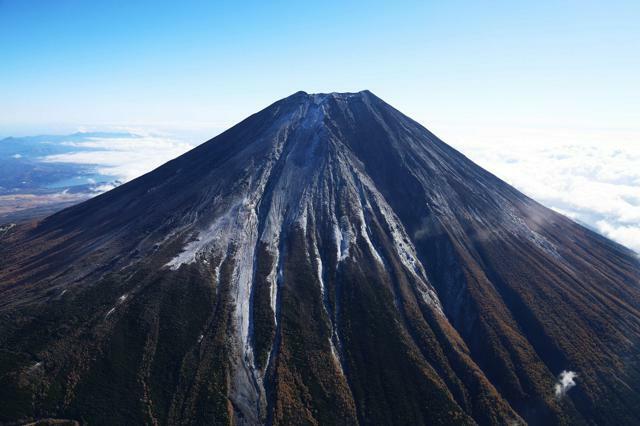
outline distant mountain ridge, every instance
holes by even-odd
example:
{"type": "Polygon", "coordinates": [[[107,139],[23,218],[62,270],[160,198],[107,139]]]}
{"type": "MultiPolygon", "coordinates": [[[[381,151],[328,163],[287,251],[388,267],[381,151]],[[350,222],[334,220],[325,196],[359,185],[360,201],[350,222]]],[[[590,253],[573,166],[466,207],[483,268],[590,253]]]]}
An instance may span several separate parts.
{"type": "Polygon", "coordinates": [[[33,224],[11,227],[0,236],[0,422],[43,418],[65,418],[97,424],[627,424],[640,423],[640,260],[633,252],[536,203],[439,140],[435,135],[367,91],[355,93],[308,94],[302,91],[277,102],[202,145],[127,184],[33,224]]]}

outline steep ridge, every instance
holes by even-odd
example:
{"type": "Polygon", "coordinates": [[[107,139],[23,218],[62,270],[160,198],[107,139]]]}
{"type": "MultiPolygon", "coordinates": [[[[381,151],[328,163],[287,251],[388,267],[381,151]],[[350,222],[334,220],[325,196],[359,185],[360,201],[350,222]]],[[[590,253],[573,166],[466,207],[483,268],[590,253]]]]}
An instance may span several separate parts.
{"type": "Polygon", "coordinates": [[[250,117],[219,136],[142,177],[38,223],[18,226],[0,239],[0,381],[0,421],[53,417],[72,418],[93,423],[198,424],[202,423],[273,424],[616,424],[639,421],[640,262],[635,254],[542,207],[456,152],[415,122],[366,91],[352,94],[294,94],[250,117]],[[554,394],[556,378],[563,369],[578,372],[578,385],[564,396],[554,394]]]}

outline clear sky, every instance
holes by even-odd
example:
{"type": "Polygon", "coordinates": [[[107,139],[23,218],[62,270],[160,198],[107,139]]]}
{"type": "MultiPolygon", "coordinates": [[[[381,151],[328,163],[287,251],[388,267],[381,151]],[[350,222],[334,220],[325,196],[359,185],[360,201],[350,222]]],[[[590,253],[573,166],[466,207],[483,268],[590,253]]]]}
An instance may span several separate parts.
{"type": "MultiPolygon", "coordinates": [[[[158,126],[193,129],[217,129],[227,127],[270,103],[301,89],[308,92],[355,91],[367,88],[422,123],[448,135],[450,127],[467,129],[470,136],[493,137],[492,129],[564,127],[583,133],[594,128],[617,132],[637,132],[640,127],[640,2],[575,0],[553,1],[305,1],[174,1],[0,0],[0,136],[91,126],[158,126]]],[[[454,139],[465,135],[458,131],[450,133],[454,139]]]]}
{"type": "Polygon", "coordinates": [[[96,164],[115,171],[123,181],[145,171],[145,158],[154,166],[205,140],[269,104],[296,91],[319,92],[369,90],[428,127],[448,143],[527,194],[640,252],[640,0],[436,1],[230,1],[0,0],[0,136],[61,133],[75,131],[125,129],[148,135],[144,143],[97,141],[101,151],[75,153],[53,160],[96,164]]]}

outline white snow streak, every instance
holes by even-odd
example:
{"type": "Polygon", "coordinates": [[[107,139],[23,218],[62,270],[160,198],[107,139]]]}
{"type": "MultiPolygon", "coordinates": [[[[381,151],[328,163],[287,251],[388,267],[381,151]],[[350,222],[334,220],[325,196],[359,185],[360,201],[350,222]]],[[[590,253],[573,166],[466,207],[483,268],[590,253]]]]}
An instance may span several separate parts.
{"type": "Polygon", "coordinates": [[[348,219],[346,216],[342,216],[337,224],[334,225],[334,236],[336,244],[337,256],[338,263],[348,258],[350,246],[355,243],[355,235],[348,219]]]}
{"type": "MultiPolygon", "coordinates": [[[[358,216],[360,223],[360,232],[371,252],[374,257],[384,269],[384,263],[380,255],[377,250],[374,246],[370,238],[365,219],[363,211],[365,207],[363,206],[361,201],[360,209],[358,212],[358,216]]],[[[371,209],[367,199],[366,201],[366,208],[371,209]]]]}
{"type": "MultiPolygon", "coordinates": [[[[327,308],[326,301],[325,285],[323,275],[323,263],[318,247],[316,238],[314,238],[312,247],[317,266],[316,271],[319,282],[323,309],[328,318],[331,317],[327,308]]],[[[332,326],[331,335],[328,339],[332,356],[336,366],[340,373],[344,375],[342,364],[339,354],[335,347],[333,340],[333,336],[337,336],[334,328],[333,321],[331,321],[332,326]]]]}
{"type": "Polygon", "coordinates": [[[390,231],[395,250],[406,269],[415,279],[418,286],[417,288],[426,303],[434,308],[443,315],[444,315],[440,301],[435,291],[428,282],[424,269],[421,263],[418,259],[416,251],[402,224],[384,198],[376,188],[372,181],[365,175],[355,170],[355,173],[371,195],[379,207],[380,211],[384,218],[390,231]]]}
{"type": "Polygon", "coordinates": [[[230,240],[235,234],[229,233],[235,231],[234,227],[237,227],[237,218],[240,213],[240,209],[242,206],[242,200],[239,200],[228,208],[224,214],[220,216],[211,224],[207,230],[199,233],[195,240],[190,242],[184,247],[183,251],[165,265],[176,271],[181,265],[195,262],[199,254],[208,252],[215,247],[219,248],[228,247],[230,240]]]}

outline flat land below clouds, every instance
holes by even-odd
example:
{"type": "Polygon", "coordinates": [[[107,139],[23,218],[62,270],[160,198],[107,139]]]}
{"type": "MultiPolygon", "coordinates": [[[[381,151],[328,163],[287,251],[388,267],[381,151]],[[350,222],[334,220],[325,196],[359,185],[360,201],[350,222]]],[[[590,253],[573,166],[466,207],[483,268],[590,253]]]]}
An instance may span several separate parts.
{"type": "Polygon", "coordinates": [[[11,221],[17,221],[50,214],[67,207],[80,202],[90,197],[90,194],[84,193],[57,193],[53,194],[20,194],[0,195],[0,223],[11,221]]]}

